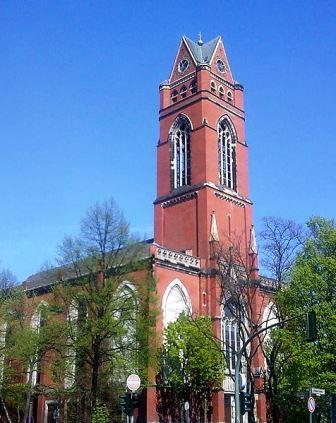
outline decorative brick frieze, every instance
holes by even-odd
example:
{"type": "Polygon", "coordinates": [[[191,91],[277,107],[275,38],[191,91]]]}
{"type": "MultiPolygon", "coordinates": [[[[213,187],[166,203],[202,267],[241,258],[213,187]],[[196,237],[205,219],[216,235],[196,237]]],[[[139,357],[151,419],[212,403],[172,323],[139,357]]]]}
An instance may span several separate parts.
{"type": "Polygon", "coordinates": [[[163,248],[159,247],[156,252],[156,258],[159,260],[165,261],[176,265],[179,265],[190,268],[200,269],[200,259],[197,257],[178,252],[163,248]]]}
{"type": "Polygon", "coordinates": [[[224,193],[215,192],[214,195],[218,198],[222,200],[230,202],[240,207],[243,207],[244,209],[245,205],[244,202],[239,200],[236,198],[232,196],[224,194],[224,193]]]}

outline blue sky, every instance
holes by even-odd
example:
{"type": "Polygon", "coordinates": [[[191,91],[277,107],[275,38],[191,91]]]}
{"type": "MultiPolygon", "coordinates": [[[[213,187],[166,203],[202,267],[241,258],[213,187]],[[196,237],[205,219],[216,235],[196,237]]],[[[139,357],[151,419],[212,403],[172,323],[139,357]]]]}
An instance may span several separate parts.
{"type": "Polygon", "coordinates": [[[196,40],[200,30],[205,42],[221,33],[235,79],[245,86],[247,140],[250,148],[250,185],[257,228],[262,216],[274,215],[305,222],[311,215],[336,216],[335,186],[336,126],[335,96],[336,90],[336,1],[260,1],[256,0],[182,1],[29,1],[3,0],[0,7],[0,49],[1,55],[0,78],[0,170],[1,192],[0,225],[0,258],[2,266],[11,268],[21,280],[40,269],[44,262],[55,258],[57,245],[65,234],[76,232],[80,219],[91,204],[114,196],[139,235],[152,235],[153,207],[156,185],[156,145],[158,137],[158,84],[169,75],[180,37],[184,34],[196,40]]]}

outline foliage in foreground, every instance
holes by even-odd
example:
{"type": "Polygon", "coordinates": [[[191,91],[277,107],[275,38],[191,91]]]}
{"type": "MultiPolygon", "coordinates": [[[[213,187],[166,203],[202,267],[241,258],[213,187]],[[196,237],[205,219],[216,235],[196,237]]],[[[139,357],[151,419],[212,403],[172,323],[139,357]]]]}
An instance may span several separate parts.
{"type": "Polygon", "coordinates": [[[284,410],[282,422],[305,421],[307,418],[307,391],[309,386],[326,389],[326,396],[317,398],[317,405],[316,414],[318,421],[329,421],[330,417],[329,407],[331,397],[336,395],[336,264],[336,226],[334,221],[317,217],[312,219],[308,223],[310,234],[305,243],[303,250],[298,256],[293,267],[290,286],[279,293],[277,299],[278,305],[287,316],[299,316],[313,309],[316,313],[317,319],[318,340],[313,343],[307,343],[306,338],[305,316],[288,323],[284,329],[273,332],[273,338],[281,339],[282,343],[281,352],[277,361],[278,373],[282,373],[277,400],[280,407],[284,410]],[[304,400],[297,397],[299,392],[304,393],[304,400]]]}
{"type": "Polygon", "coordinates": [[[163,376],[163,385],[161,391],[161,413],[166,408],[168,414],[181,420],[181,412],[185,401],[189,401],[191,414],[197,421],[201,420],[211,413],[211,399],[214,391],[221,389],[224,372],[223,358],[220,350],[220,346],[214,338],[211,320],[208,316],[198,316],[193,320],[188,316],[182,313],[176,322],[170,323],[164,332],[164,344],[161,351],[161,369],[163,376]]]}

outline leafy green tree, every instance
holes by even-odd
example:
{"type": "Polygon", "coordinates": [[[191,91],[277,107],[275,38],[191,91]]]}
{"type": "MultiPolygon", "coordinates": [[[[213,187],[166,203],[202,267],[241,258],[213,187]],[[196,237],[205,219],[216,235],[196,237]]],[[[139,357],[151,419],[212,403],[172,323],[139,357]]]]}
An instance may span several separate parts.
{"type": "MultiPolygon", "coordinates": [[[[76,237],[66,237],[60,246],[60,266],[56,269],[49,268],[44,274],[50,281],[46,301],[27,293],[22,288],[10,289],[7,279],[0,293],[1,341],[0,346],[2,374],[0,400],[3,406],[9,405],[9,409],[17,409],[20,416],[25,418],[29,416],[33,399],[42,394],[56,399],[60,408],[60,422],[65,421],[65,405],[67,404],[67,421],[88,422],[101,417],[105,412],[99,404],[110,405],[110,422],[120,422],[118,407],[118,390],[123,390],[127,374],[137,372],[145,385],[150,358],[155,322],[155,285],[150,271],[151,261],[143,258],[147,248],[146,243],[138,243],[130,236],[128,224],[114,200],[91,207],[81,223],[80,234],[76,237]]],[[[0,274],[0,282],[5,280],[7,274],[0,274]]]]}
{"type": "Polygon", "coordinates": [[[171,415],[181,419],[181,411],[186,400],[190,403],[192,417],[197,421],[206,421],[207,416],[210,422],[212,392],[221,389],[224,373],[223,359],[219,343],[214,339],[211,319],[206,316],[198,316],[193,320],[188,316],[182,313],[176,322],[170,323],[164,332],[164,344],[160,352],[164,386],[166,386],[165,391],[162,396],[170,399],[170,404],[165,404],[171,415]]]}
{"type": "Polygon", "coordinates": [[[109,423],[109,417],[108,408],[103,404],[104,405],[97,404],[93,412],[92,421],[92,423],[109,423]]]}
{"type": "Polygon", "coordinates": [[[135,242],[129,232],[129,226],[122,213],[114,201],[111,200],[90,208],[81,223],[80,232],[77,237],[65,237],[59,248],[60,255],[58,280],[54,287],[50,309],[53,315],[49,324],[59,336],[54,342],[53,352],[55,356],[51,364],[54,377],[54,394],[64,398],[70,396],[77,398],[76,415],[81,422],[91,421],[93,411],[98,402],[111,403],[111,391],[124,388],[126,376],[132,372],[137,372],[145,384],[149,359],[149,342],[154,326],[154,308],[151,304],[155,287],[151,276],[149,260],[142,260],[146,244],[135,242]]]}
{"type": "Polygon", "coordinates": [[[305,243],[302,251],[298,256],[293,267],[290,286],[279,293],[277,297],[278,306],[286,316],[299,316],[313,309],[316,313],[317,319],[318,338],[316,342],[308,343],[306,339],[305,317],[289,322],[283,330],[273,332],[274,339],[281,339],[282,347],[276,365],[283,376],[279,386],[279,392],[277,398],[278,403],[284,411],[283,416],[283,422],[304,421],[307,417],[306,401],[298,398],[297,393],[303,391],[306,400],[309,385],[326,390],[327,395],[317,399],[317,421],[329,421],[328,399],[336,394],[336,295],[336,226],[334,221],[315,216],[308,223],[310,234],[305,243]]]}
{"type": "Polygon", "coordinates": [[[1,325],[2,332],[1,337],[1,383],[2,403],[8,423],[12,421],[10,416],[15,409],[16,414],[25,418],[29,416],[31,410],[31,406],[34,396],[41,394],[39,378],[42,363],[50,346],[49,339],[53,339],[53,335],[43,324],[46,320],[48,316],[47,308],[43,303],[38,307],[34,298],[31,298],[30,307],[27,307],[25,292],[21,287],[13,287],[6,290],[6,293],[2,293],[0,305],[1,325]],[[8,410],[12,410],[11,414],[8,410]]]}
{"type": "MultiPolygon", "coordinates": [[[[261,264],[263,268],[272,279],[273,289],[274,293],[279,292],[286,288],[290,282],[292,266],[303,245],[305,237],[305,231],[303,227],[291,220],[270,216],[262,219],[262,229],[259,234],[261,259],[261,264]]],[[[282,340],[278,337],[269,338],[268,333],[264,333],[259,336],[259,345],[263,353],[267,367],[267,370],[264,375],[264,380],[267,408],[267,413],[268,419],[274,423],[278,423],[281,415],[281,409],[275,400],[278,392],[278,386],[283,375],[281,368],[276,363],[280,363],[280,358],[279,353],[282,347],[282,340]]],[[[281,308],[276,306],[275,302],[271,302],[264,317],[265,324],[272,318],[280,322],[286,317],[281,312],[281,308]]]]}

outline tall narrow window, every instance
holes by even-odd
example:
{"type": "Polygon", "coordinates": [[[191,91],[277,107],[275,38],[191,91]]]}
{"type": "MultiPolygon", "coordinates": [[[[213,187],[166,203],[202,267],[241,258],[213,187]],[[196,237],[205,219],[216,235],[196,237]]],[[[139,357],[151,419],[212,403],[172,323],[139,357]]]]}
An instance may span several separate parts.
{"type": "Polygon", "coordinates": [[[179,116],[174,123],[170,132],[170,148],[171,170],[171,189],[173,190],[185,185],[190,185],[191,178],[190,177],[190,134],[191,126],[189,120],[183,116],[179,116]]]}
{"type": "Polygon", "coordinates": [[[191,94],[195,94],[197,91],[197,84],[196,80],[193,80],[190,84],[190,86],[189,86],[191,94]]]}
{"type": "MultiPolygon", "coordinates": [[[[32,357],[30,357],[28,370],[27,373],[27,381],[32,387],[40,383],[41,371],[40,373],[41,359],[41,350],[37,347],[36,352],[32,357]]],[[[30,327],[36,334],[40,334],[41,328],[45,325],[47,317],[47,311],[48,303],[44,301],[41,301],[31,318],[30,327]]]]}
{"type": "Polygon", "coordinates": [[[241,340],[238,323],[235,317],[235,308],[231,302],[229,301],[222,310],[222,340],[224,344],[225,357],[227,364],[227,368],[230,373],[234,372],[235,368],[236,360],[236,356],[241,347],[241,340]]]}
{"type": "Polygon", "coordinates": [[[178,91],[176,90],[174,90],[171,95],[171,99],[173,103],[176,103],[178,98],[178,91]]]}
{"type": "Polygon", "coordinates": [[[218,162],[219,176],[220,184],[232,190],[236,190],[236,160],[235,149],[236,145],[234,131],[232,126],[226,117],[219,122],[218,129],[218,162]]]}
{"type": "Polygon", "coordinates": [[[210,84],[210,89],[213,94],[215,94],[217,90],[216,83],[212,80],[210,84]]]}
{"type": "Polygon", "coordinates": [[[181,98],[186,98],[187,94],[187,87],[184,85],[183,85],[180,91],[181,98]]]}

